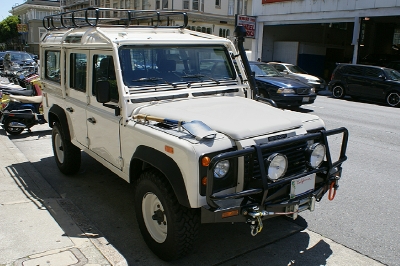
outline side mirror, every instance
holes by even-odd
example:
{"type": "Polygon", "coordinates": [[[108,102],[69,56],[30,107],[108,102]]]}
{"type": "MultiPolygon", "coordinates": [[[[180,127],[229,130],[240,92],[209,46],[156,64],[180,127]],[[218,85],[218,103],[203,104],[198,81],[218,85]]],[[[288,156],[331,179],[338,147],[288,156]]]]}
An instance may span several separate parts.
{"type": "Polygon", "coordinates": [[[280,73],[287,74],[288,74],[290,73],[286,70],[284,70],[280,73]]]}
{"type": "Polygon", "coordinates": [[[108,81],[100,81],[96,82],[96,100],[100,103],[106,103],[110,101],[111,100],[110,91],[110,85],[108,81]]]}
{"type": "Polygon", "coordinates": [[[386,78],[385,75],[381,74],[378,76],[378,77],[383,80],[387,79],[386,78]]]}

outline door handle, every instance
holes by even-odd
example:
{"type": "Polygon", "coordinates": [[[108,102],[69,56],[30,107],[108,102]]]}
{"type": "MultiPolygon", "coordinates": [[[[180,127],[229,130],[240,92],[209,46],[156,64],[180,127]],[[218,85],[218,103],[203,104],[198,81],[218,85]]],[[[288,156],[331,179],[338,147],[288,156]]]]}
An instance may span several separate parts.
{"type": "Polygon", "coordinates": [[[87,121],[93,124],[97,123],[96,122],[95,118],[88,118],[87,121]]]}
{"type": "Polygon", "coordinates": [[[73,108],[71,107],[67,107],[66,110],[71,113],[74,112],[73,108]]]}

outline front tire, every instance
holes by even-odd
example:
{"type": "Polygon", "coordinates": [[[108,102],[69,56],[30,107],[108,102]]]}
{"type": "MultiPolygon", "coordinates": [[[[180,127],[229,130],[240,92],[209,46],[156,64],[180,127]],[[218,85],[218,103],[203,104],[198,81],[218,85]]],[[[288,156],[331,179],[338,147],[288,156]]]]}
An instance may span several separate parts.
{"type": "Polygon", "coordinates": [[[345,95],[345,91],[343,86],[341,85],[335,85],[332,90],[332,94],[334,98],[340,99],[344,97],[345,95]]]}
{"type": "Polygon", "coordinates": [[[71,175],[75,174],[79,171],[81,163],[81,153],[80,149],[71,143],[71,141],[66,138],[65,133],[59,123],[55,123],[53,127],[52,134],[52,143],[53,151],[57,166],[61,172],[67,175],[71,175]]]}
{"type": "Polygon", "coordinates": [[[161,173],[155,170],[150,170],[143,173],[137,182],[135,193],[135,207],[137,219],[141,233],[146,243],[153,253],[163,260],[168,261],[174,260],[182,257],[190,252],[198,233],[200,222],[199,214],[197,210],[188,208],[181,205],[178,202],[172,188],[161,173]]]}
{"type": "Polygon", "coordinates": [[[12,128],[11,123],[14,122],[20,123],[20,120],[11,118],[8,118],[4,124],[4,129],[11,135],[17,135],[21,134],[24,129],[24,128],[17,127],[13,127],[12,128]]]}
{"type": "Polygon", "coordinates": [[[400,101],[400,97],[399,93],[395,92],[390,92],[386,97],[386,101],[388,105],[394,107],[399,106],[400,101]]]}

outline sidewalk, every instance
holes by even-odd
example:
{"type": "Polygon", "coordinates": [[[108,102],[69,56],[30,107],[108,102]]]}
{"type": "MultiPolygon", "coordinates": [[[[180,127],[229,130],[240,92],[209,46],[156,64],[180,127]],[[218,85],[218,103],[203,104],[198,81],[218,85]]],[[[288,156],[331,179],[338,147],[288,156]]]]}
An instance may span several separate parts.
{"type": "Polygon", "coordinates": [[[91,225],[89,220],[75,207],[71,201],[64,199],[49,185],[8,137],[3,129],[0,129],[0,218],[0,265],[22,265],[26,266],[61,265],[127,265],[126,261],[118,251],[91,225]]]}

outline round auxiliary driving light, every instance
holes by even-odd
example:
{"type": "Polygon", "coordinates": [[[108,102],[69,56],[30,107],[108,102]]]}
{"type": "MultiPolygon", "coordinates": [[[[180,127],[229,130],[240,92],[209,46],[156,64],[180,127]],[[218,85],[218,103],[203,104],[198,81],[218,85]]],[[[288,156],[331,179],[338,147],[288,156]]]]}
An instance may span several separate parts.
{"type": "Polygon", "coordinates": [[[309,155],[310,153],[309,161],[309,165],[313,168],[318,168],[322,163],[326,154],[326,150],[325,145],[324,145],[320,143],[316,143],[309,147],[309,155]]]}
{"type": "Polygon", "coordinates": [[[230,164],[228,160],[224,160],[218,163],[217,164],[214,169],[214,177],[217,178],[222,178],[228,173],[230,166],[230,164]]]}
{"type": "Polygon", "coordinates": [[[274,181],[285,175],[288,165],[288,161],[286,156],[282,154],[275,153],[271,155],[265,160],[267,173],[270,180],[274,181]]]}

